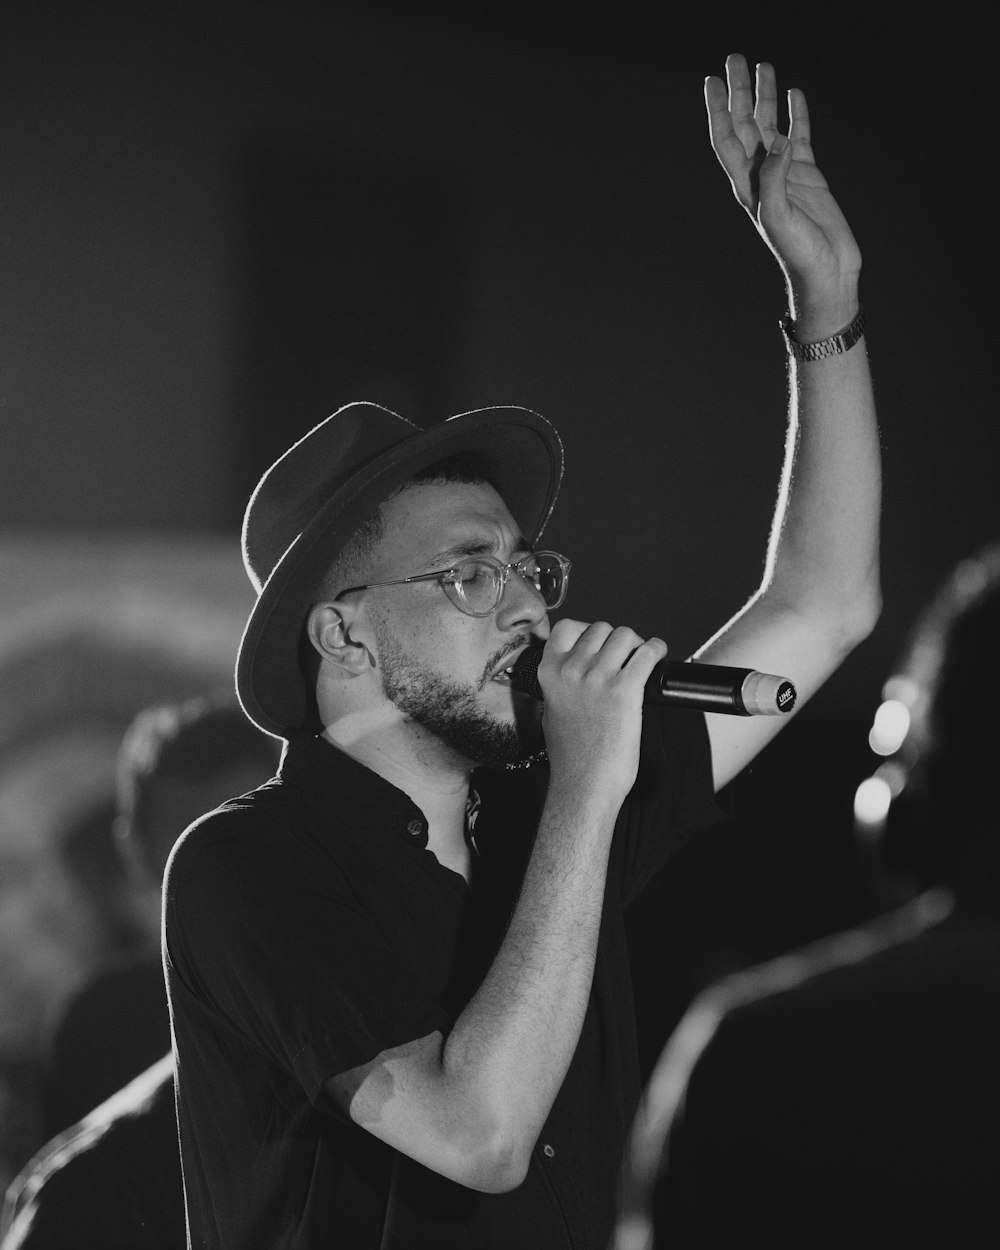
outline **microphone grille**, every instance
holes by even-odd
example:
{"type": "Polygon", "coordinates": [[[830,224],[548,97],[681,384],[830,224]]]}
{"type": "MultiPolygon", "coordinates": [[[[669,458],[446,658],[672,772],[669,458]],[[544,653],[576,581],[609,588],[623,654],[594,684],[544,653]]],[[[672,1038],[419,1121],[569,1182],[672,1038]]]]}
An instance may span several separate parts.
{"type": "Polygon", "coordinates": [[[531,643],[518,658],[512,670],[512,680],[516,687],[536,698],[541,698],[541,688],[537,678],[537,670],[541,660],[544,647],[542,643],[531,643]]]}

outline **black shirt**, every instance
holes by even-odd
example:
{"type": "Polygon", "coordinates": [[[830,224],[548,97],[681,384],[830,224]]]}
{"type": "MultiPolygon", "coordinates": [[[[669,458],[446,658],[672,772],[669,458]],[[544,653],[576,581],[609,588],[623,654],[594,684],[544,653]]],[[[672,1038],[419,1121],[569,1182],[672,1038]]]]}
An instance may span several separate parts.
{"type": "Polygon", "coordinates": [[[610,1233],[621,1153],[641,1089],[622,909],[694,828],[716,818],[703,717],[661,708],[646,712],[639,777],[616,826],[591,1000],[574,1058],[545,1126],[524,1184],[510,1194],[483,1195],[437,1176],[389,1148],[353,1124],[324,1093],[324,1081],[395,1046],[449,1027],[488,969],[510,917],[544,799],[548,770],[477,771],[473,782],[481,800],[475,832],[477,858],[470,887],[427,849],[426,821],[407,795],[319,738],[292,737],[277,779],[195,823],[176,848],[168,871],[165,900],[165,956],[177,1059],[178,1115],[192,1246],[246,1250],[285,1248],[496,1250],[603,1247],[610,1233]],[[383,1243],[383,1226],[391,1204],[392,1235],[383,1243]]]}

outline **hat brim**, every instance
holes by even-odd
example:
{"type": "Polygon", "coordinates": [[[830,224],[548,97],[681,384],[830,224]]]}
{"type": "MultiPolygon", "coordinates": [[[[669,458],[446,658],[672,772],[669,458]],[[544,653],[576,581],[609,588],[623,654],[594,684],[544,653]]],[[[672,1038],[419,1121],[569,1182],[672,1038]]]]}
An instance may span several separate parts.
{"type": "Polygon", "coordinates": [[[281,557],[261,589],[241,639],[236,668],[236,691],[246,715],[265,732],[281,738],[305,724],[311,704],[300,665],[300,644],[303,626],[319,585],[336,554],[377,506],[418,472],[444,458],[467,451],[477,452],[489,462],[493,481],[528,541],[536,542],[553,508],[562,474],[562,444],[555,430],[544,418],[526,408],[496,407],[464,413],[404,438],[370,462],[331,495],[281,557]]]}

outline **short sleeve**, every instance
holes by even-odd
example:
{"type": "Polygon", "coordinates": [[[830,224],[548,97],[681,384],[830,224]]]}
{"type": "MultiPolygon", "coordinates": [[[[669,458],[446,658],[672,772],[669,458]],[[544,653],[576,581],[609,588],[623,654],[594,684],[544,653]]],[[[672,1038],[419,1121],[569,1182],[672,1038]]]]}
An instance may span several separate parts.
{"type": "Polygon", "coordinates": [[[188,995],[188,1008],[199,1012],[210,1028],[259,1054],[294,1077],[314,1103],[328,1077],[371,1060],[382,1050],[448,1027],[449,1018],[398,941],[366,897],[367,874],[352,873],[321,844],[276,831],[256,812],[223,810],[190,829],[176,851],[167,874],[165,913],[165,951],[172,996],[188,995]]]}
{"type": "Polygon", "coordinates": [[[621,811],[615,833],[612,864],[617,867],[623,904],[629,904],[691,836],[723,819],[724,813],[715,799],[708,734],[703,715],[689,710],[655,705],[644,709],[639,769],[636,782],[621,811]]]}

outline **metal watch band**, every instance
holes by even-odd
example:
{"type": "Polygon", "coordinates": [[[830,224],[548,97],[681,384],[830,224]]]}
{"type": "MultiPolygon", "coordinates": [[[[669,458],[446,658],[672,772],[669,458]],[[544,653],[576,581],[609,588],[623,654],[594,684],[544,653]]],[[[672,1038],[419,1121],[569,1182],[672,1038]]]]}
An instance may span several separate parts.
{"type": "Polygon", "coordinates": [[[802,344],[795,336],[794,322],[786,315],[780,323],[789,352],[799,361],[815,361],[847,352],[865,335],[865,319],[863,307],[858,312],[850,324],[840,332],[816,343],[802,344]]]}

